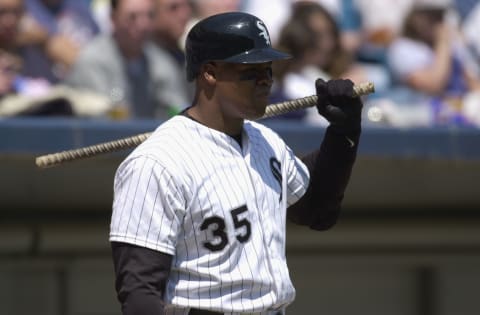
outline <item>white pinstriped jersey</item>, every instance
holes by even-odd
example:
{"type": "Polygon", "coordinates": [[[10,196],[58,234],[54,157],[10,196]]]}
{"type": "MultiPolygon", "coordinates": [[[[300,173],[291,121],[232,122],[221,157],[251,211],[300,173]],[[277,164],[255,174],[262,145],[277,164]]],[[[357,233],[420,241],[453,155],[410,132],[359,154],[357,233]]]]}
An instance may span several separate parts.
{"type": "Polygon", "coordinates": [[[244,123],[241,146],[231,137],[223,133],[209,128],[184,116],[178,115],[162,124],[147,140],[140,145],[122,162],[115,176],[113,210],[111,223],[110,240],[133,244],[173,255],[172,267],[166,290],[167,314],[187,314],[189,308],[200,308],[229,313],[253,313],[281,309],[294,300],[295,291],[290,279],[285,257],[286,208],[295,202],[305,193],[309,179],[308,169],[293,153],[276,133],[261,124],[248,121],[244,123]]]}

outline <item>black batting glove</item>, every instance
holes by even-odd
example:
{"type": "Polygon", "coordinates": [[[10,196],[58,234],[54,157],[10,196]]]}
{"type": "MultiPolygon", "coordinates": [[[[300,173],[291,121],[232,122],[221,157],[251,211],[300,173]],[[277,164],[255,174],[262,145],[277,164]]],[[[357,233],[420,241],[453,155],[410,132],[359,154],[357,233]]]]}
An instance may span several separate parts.
{"type": "Polygon", "coordinates": [[[320,115],[326,118],[330,123],[331,129],[340,134],[349,135],[360,133],[361,127],[361,116],[363,104],[360,97],[354,97],[353,82],[348,79],[338,79],[326,81],[322,79],[317,79],[315,83],[318,100],[316,106],[320,115]]]}

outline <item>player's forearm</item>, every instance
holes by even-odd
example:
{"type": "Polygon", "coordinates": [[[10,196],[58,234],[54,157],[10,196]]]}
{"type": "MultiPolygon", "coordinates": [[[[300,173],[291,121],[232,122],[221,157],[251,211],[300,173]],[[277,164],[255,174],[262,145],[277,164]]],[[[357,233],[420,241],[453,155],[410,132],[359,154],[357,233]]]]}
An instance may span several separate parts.
{"type": "Polygon", "coordinates": [[[172,259],[170,255],[129,244],[116,242],[112,242],[111,245],[116,278],[116,287],[118,299],[121,303],[123,315],[162,315],[164,307],[163,297],[168,277],[172,259]]]}
{"type": "Polygon", "coordinates": [[[122,315],[164,315],[164,303],[156,296],[149,295],[147,292],[133,292],[126,297],[121,303],[122,309],[122,315]]]}
{"type": "Polygon", "coordinates": [[[288,218],[292,221],[303,225],[307,225],[316,230],[324,230],[329,228],[335,224],[339,216],[341,204],[343,200],[344,193],[348,184],[356,156],[360,132],[348,136],[356,144],[352,147],[344,135],[337,134],[328,128],[323,142],[319,150],[315,151],[304,157],[302,159],[309,169],[310,175],[310,183],[307,191],[302,198],[288,209],[288,218]]]}

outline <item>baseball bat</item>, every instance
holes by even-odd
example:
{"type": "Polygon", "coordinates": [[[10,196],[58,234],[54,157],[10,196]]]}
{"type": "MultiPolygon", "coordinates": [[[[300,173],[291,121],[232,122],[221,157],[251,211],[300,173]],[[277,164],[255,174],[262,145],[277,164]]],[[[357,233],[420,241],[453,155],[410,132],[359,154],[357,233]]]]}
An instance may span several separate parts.
{"type": "MultiPolygon", "coordinates": [[[[35,161],[37,166],[41,168],[48,168],[66,162],[94,156],[101,154],[113,152],[137,146],[147,139],[153,132],[148,132],[129,137],[93,145],[80,148],[45,155],[37,157],[35,161]]],[[[267,106],[265,113],[259,120],[287,113],[293,111],[310,107],[315,106],[317,101],[317,95],[313,95],[279,103],[271,104],[267,106]]],[[[370,94],[374,92],[374,85],[370,82],[366,82],[354,86],[354,97],[356,97],[370,94]]]]}

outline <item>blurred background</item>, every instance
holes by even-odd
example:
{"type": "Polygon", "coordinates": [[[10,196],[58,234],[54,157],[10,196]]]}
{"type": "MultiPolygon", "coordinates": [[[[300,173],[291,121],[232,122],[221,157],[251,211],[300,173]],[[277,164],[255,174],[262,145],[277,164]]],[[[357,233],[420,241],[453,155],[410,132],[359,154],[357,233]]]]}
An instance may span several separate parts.
{"type": "MultiPolygon", "coordinates": [[[[193,88],[184,75],[184,39],[191,26],[201,18],[217,13],[237,10],[255,14],[267,24],[274,46],[295,56],[292,60],[275,64],[271,103],[315,94],[314,81],[318,78],[348,78],[357,83],[369,81],[375,83],[376,92],[364,98],[363,133],[358,156],[339,223],[329,232],[316,232],[294,225],[287,226],[287,253],[292,278],[297,289],[297,300],[288,308],[288,314],[369,315],[480,315],[480,175],[480,3],[475,0],[319,0],[313,1],[273,0],[0,0],[0,315],[108,315],[121,314],[116,298],[108,238],[114,172],[129,150],[68,163],[49,169],[38,169],[34,162],[36,156],[122,138],[155,129],[162,122],[190,105],[193,88]]],[[[278,132],[298,155],[318,147],[327,123],[311,108],[262,121],[278,132]]]]}

